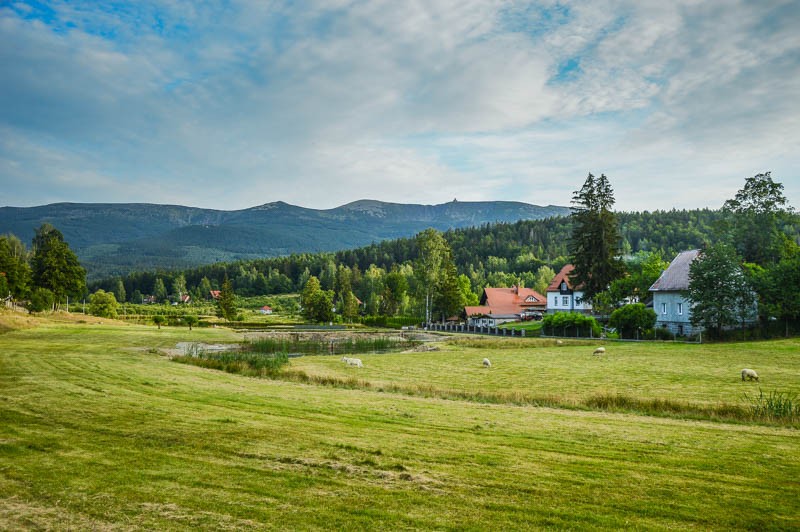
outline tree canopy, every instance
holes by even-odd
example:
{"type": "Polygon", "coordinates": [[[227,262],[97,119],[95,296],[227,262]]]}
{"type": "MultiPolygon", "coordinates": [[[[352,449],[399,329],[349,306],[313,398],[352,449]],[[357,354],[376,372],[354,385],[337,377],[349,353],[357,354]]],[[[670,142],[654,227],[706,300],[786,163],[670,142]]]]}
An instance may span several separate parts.
{"type": "Polygon", "coordinates": [[[612,189],[607,177],[603,174],[597,179],[590,172],[581,189],[574,192],[572,202],[574,206],[572,215],[573,227],[571,242],[572,255],[571,259],[575,268],[570,277],[575,286],[583,286],[584,299],[593,301],[597,295],[606,290],[613,281],[621,277],[624,272],[624,266],[620,257],[620,247],[621,238],[618,223],[615,215],[611,210],[615,202],[612,189]]]}
{"type": "Polygon", "coordinates": [[[694,326],[701,325],[718,336],[724,328],[755,318],[755,296],[740,265],[740,260],[733,248],[725,244],[719,244],[702,251],[696,260],[690,265],[688,298],[692,303],[691,322],[694,326]]]}
{"type": "Polygon", "coordinates": [[[33,241],[33,255],[31,261],[32,279],[35,286],[49,289],[54,294],[55,300],[57,306],[65,296],[80,296],[84,291],[86,286],[85,282],[86,272],[79,262],[75,253],[71,251],[62,234],[50,224],[43,224],[36,232],[33,241]]]}

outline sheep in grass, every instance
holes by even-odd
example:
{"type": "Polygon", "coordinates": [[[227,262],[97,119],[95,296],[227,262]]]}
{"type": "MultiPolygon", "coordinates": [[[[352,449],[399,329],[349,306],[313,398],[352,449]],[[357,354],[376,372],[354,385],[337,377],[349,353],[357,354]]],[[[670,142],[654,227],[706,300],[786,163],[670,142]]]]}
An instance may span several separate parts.
{"type": "Polygon", "coordinates": [[[605,348],[601,346],[602,347],[598,347],[594,350],[593,355],[598,356],[604,355],[606,351],[605,352],[605,348]]]}
{"type": "Polygon", "coordinates": [[[742,381],[748,380],[753,381],[751,380],[759,381],[759,378],[757,372],[748,368],[746,368],[741,370],[741,377],[742,381]]]}
{"type": "Polygon", "coordinates": [[[482,362],[482,363],[484,367],[489,368],[491,367],[491,363],[489,359],[488,358],[484,358],[482,362]]]}
{"type": "Polygon", "coordinates": [[[357,358],[349,358],[346,365],[361,368],[363,367],[363,364],[361,360],[357,358]]]}
{"type": "Polygon", "coordinates": [[[563,341],[561,340],[556,340],[556,344],[557,346],[561,346],[563,345],[563,341]]]}

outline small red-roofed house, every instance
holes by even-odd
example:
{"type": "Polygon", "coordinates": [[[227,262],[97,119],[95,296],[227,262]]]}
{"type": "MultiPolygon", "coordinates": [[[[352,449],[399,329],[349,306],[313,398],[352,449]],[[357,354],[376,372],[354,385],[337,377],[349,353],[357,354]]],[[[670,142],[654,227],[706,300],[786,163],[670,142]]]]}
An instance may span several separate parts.
{"type": "Polygon", "coordinates": [[[517,286],[509,288],[485,288],[482,294],[479,306],[471,306],[465,307],[464,312],[469,325],[480,326],[495,326],[502,323],[535,319],[540,319],[546,308],[546,298],[534,290],[517,286]]]}
{"type": "Polygon", "coordinates": [[[219,299],[221,291],[219,290],[211,290],[209,293],[212,299],[217,300],[219,299]]]}
{"type": "Polygon", "coordinates": [[[264,305],[260,310],[260,313],[264,315],[269,315],[273,313],[272,307],[264,305]]]}

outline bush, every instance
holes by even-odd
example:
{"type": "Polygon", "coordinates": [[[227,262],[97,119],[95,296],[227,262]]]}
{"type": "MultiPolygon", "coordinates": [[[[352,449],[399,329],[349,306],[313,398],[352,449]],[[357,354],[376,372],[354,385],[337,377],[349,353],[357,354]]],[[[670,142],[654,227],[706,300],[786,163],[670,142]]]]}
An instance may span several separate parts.
{"type": "Polygon", "coordinates": [[[665,327],[660,327],[655,329],[655,338],[659,340],[675,340],[675,334],[665,327]]]}
{"type": "Polygon", "coordinates": [[[542,329],[544,334],[552,336],[583,337],[601,337],[601,329],[595,318],[579,313],[557,312],[554,314],[549,314],[544,317],[542,329]]]}
{"type": "Polygon", "coordinates": [[[48,289],[39,287],[32,292],[27,307],[29,313],[40,312],[52,309],[54,302],[54,294],[48,289]]]}
{"type": "Polygon", "coordinates": [[[366,316],[361,320],[363,324],[367,326],[392,328],[399,329],[405,326],[415,326],[420,324],[421,322],[420,318],[413,316],[395,316],[378,315],[374,316],[366,316]]]}
{"type": "Polygon", "coordinates": [[[624,306],[612,312],[609,320],[609,324],[618,330],[621,338],[641,338],[644,332],[654,327],[657,317],[655,311],[647,308],[641,302],[624,306]]]}
{"type": "Polygon", "coordinates": [[[118,304],[114,294],[100,289],[90,296],[89,313],[94,316],[109,318],[113,319],[117,317],[117,308],[118,304]]]}

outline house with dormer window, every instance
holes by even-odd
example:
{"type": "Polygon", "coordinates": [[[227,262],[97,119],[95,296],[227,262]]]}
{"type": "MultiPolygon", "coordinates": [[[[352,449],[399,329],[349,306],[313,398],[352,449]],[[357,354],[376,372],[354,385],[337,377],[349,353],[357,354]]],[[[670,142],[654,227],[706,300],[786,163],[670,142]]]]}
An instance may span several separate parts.
{"type": "Polygon", "coordinates": [[[502,323],[535,319],[540,319],[545,311],[546,303],[546,298],[534,290],[518,286],[513,286],[509,288],[485,288],[480,299],[480,306],[469,306],[464,308],[464,313],[469,325],[494,327],[502,323]]]}
{"type": "Polygon", "coordinates": [[[581,286],[574,286],[570,276],[574,270],[574,265],[568,263],[559,272],[551,282],[546,291],[546,310],[548,313],[561,312],[582,312],[586,313],[591,312],[592,306],[583,300],[584,293],[581,286]]]}

